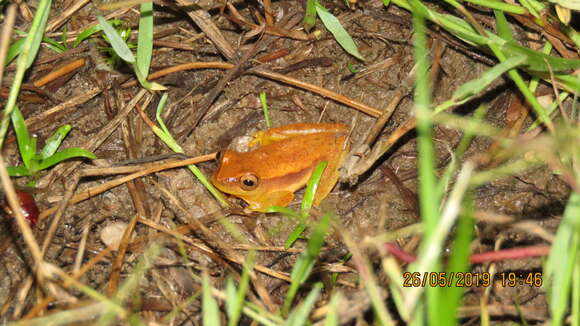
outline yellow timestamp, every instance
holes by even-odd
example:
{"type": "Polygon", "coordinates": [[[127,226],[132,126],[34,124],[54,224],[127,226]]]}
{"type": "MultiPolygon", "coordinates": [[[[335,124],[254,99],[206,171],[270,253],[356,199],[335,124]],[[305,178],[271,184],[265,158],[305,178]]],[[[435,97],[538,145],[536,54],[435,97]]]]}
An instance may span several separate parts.
{"type": "Polygon", "coordinates": [[[541,287],[543,283],[542,274],[538,272],[534,273],[526,273],[504,272],[493,274],[486,272],[426,272],[422,273],[416,272],[405,272],[403,275],[403,287],[470,287],[488,287],[494,284],[495,280],[497,285],[504,287],[513,287],[527,285],[535,287],[541,287]]]}

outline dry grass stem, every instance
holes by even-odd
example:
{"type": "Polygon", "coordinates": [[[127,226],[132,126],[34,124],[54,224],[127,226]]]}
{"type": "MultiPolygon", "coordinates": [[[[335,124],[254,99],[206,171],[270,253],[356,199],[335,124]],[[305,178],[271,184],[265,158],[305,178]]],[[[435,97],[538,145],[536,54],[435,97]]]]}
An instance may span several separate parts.
{"type": "Polygon", "coordinates": [[[79,0],[71,3],[69,7],[60,13],[60,15],[47,24],[45,31],[46,33],[52,32],[61,26],[74,14],[83,7],[91,1],[89,0],[79,0]]]}
{"type": "Polygon", "coordinates": [[[2,29],[1,33],[0,42],[0,64],[0,82],[0,88],[2,87],[2,83],[4,74],[5,65],[3,64],[6,59],[6,55],[10,44],[11,36],[14,25],[16,18],[16,5],[12,4],[9,4],[6,10],[5,19],[2,29]]]}
{"type": "MultiPolygon", "coordinates": [[[[156,172],[172,168],[185,166],[202,162],[213,159],[215,159],[215,153],[180,161],[159,164],[143,169],[138,169],[138,172],[128,175],[88,189],[82,190],[82,192],[72,197],[68,204],[75,204],[123,184],[131,180],[156,172]]],[[[39,221],[51,215],[57,210],[56,206],[42,211],[39,215],[39,221]]],[[[94,169],[90,171],[94,173],[94,169]]],[[[94,175],[93,173],[88,175],[94,175]]]]}

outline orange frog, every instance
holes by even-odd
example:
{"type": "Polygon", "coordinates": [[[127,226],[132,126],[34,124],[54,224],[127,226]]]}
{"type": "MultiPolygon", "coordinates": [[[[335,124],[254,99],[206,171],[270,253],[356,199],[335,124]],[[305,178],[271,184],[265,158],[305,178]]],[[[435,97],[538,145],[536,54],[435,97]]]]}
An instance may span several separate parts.
{"type": "Polygon", "coordinates": [[[320,180],[314,200],[314,204],[318,205],[331,191],[339,177],[339,168],[348,150],[348,127],[341,124],[313,123],[304,123],[290,125],[257,132],[250,143],[251,151],[247,152],[241,152],[226,150],[220,154],[218,168],[212,177],[212,183],[223,192],[239,197],[249,204],[248,210],[263,212],[270,206],[286,206],[293,200],[294,192],[304,187],[318,163],[326,160],[328,164],[320,180]]]}

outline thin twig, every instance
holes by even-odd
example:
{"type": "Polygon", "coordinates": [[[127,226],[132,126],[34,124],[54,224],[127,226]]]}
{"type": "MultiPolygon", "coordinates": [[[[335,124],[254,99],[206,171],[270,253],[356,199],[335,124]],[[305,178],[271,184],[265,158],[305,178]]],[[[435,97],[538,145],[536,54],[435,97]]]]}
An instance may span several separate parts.
{"type": "Polygon", "coordinates": [[[37,277],[40,284],[43,284],[44,277],[42,253],[38,244],[35,239],[31,229],[23,214],[22,208],[20,205],[19,200],[9,176],[4,162],[3,155],[0,154],[0,179],[3,188],[6,194],[7,200],[14,215],[23,238],[34,260],[36,269],[37,277]]]}
{"type": "MultiPolygon", "coordinates": [[[[110,135],[114,131],[115,131],[120,124],[133,109],[146,93],[147,95],[147,90],[143,89],[135,95],[131,101],[117,115],[116,117],[105,126],[95,135],[91,136],[81,147],[90,151],[95,151],[110,135]]],[[[38,186],[40,188],[45,188],[58,176],[66,176],[76,169],[83,161],[77,161],[77,162],[61,164],[55,168],[46,176],[39,181],[38,186]]],[[[151,98],[150,96],[146,99],[147,103],[151,98]]]]}
{"type": "Polygon", "coordinates": [[[222,34],[219,28],[214,24],[210,15],[206,10],[202,9],[191,10],[185,9],[190,7],[191,3],[185,0],[175,0],[177,5],[186,12],[186,13],[194,22],[207,36],[213,43],[216,47],[228,60],[233,62],[237,61],[237,56],[236,52],[227,41],[222,34]]]}
{"type": "MultiPolygon", "coordinates": [[[[274,72],[268,70],[259,66],[248,71],[248,73],[288,84],[300,88],[311,91],[322,96],[327,97],[341,103],[356,109],[373,117],[379,117],[383,112],[380,110],[329,90],[306,82],[274,72]]],[[[230,69],[234,67],[233,64],[222,62],[194,62],[175,66],[152,73],[147,80],[153,80],[169,74],[180,71],[196,69],[230,69]]],[[[136,85],[137,81],[132,81],[122,85],[122,87],[128,87],[136,85]]]]}
{"type": "Polygon", "coordinates": [[[48,23],[45,32],[52,32],[58,28],[63,24],[75,13],[91,1],[89,0],[79,0],[77,1],[73,1],[69,7],[63,11],[62,11],[60,15],[49,23],[48,23]]]}
{"type": "MultiPolygon", "coordinates": [[[[101,193],[125,183],[136,178],[138,178],[148,174],[172,168],[185,166],[215,159],[215,153],[183,160],[164,163],[151,166],[134,173],[91,188],[84,190],[70,199],[69,204],[75,204],[85,200],[101,193]]],[[[56,212],[57,207],[53,207],[43,211],[39,215],[39,219],[40,221],[56,212]]]]}
{"type": "Polygon", "coordinates": [[[6,12],[5,21],[2,30],[0,40],[0,87],[2,87],[2,83],[4,71],[5,66],[4,63],[6,59],[6,54],[8,50],[11,38],[11,34],[13,29],[16,17],[16,5],[12,4],[9,4],[6,12]]]}
{"type": "Polygon", "coordinates": [[[86,60],[82,58],[73,61],[62,67],[54,71],[52,71],[48,74],[44,76],[33,82],[34,87],[40,87],[60,77],[64,76],[85,65],[86,60]]]}

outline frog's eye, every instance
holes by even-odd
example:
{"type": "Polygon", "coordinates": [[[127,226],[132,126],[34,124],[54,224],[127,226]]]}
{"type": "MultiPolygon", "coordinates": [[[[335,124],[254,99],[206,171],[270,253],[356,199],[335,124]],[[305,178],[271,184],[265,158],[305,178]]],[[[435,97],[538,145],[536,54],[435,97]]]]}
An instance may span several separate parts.
{"type": "Polygon", "coordinates": [[[255,174],[251,173],[248,173],[240,177],[240,185],[242,189],[249,191],[253,190],[257,187],[259,182],[258,178],[255,174]]]}

